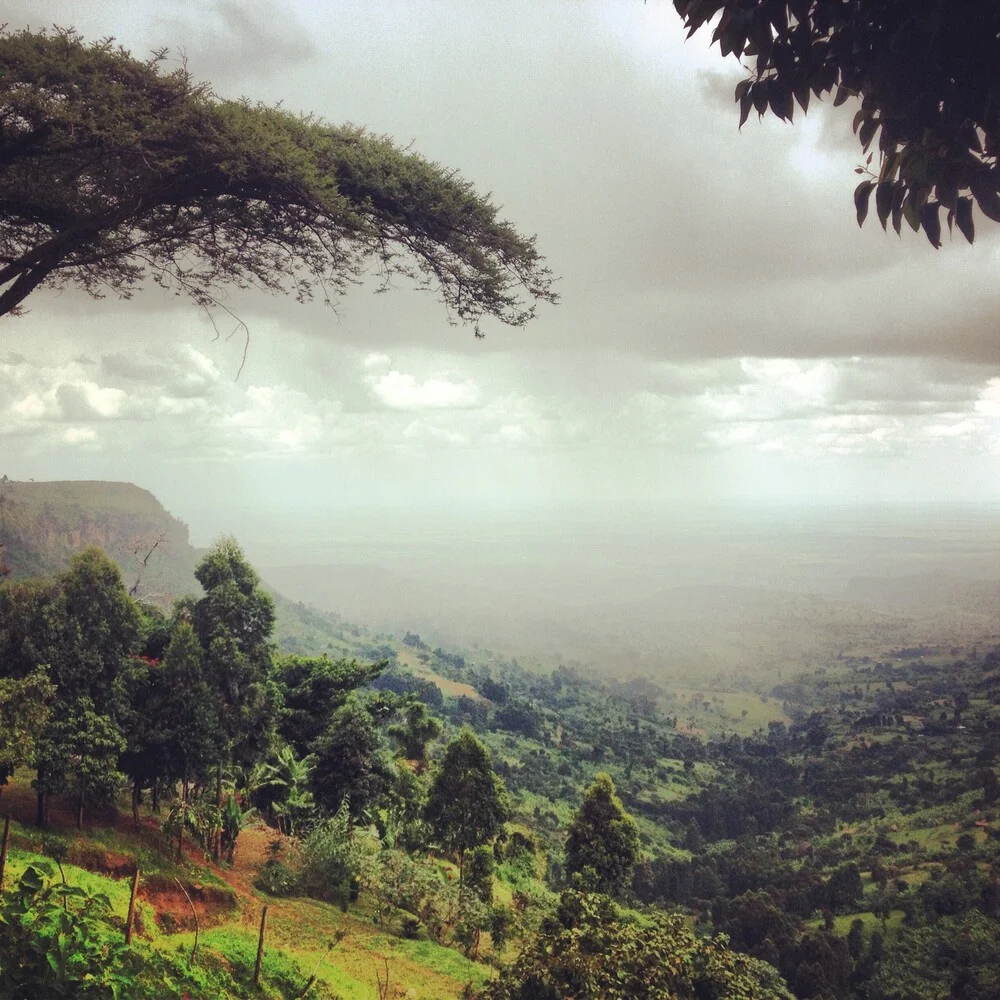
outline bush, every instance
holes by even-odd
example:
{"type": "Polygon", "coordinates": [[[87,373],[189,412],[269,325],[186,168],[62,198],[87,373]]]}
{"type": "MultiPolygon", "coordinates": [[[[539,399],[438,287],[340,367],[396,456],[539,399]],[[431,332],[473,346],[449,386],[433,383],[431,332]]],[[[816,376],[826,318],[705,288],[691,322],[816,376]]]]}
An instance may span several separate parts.
{"type": "Polygon", "coordinates": [[[405,915],[401,921],[400,930],[402,937],[409,940],[415,940],[421,938],[422,928],[422,924],[420,920],[413,916],[409,915],[405,915]]]}
{"type": "Polygon", "coordinates": [[[294,895],[299,887],[299,876],[288,866],[279,860],[275,859],[269,859],[263,865],[254,881],[254,887],[263,892],[273,896],[281,897],[294,895]]]}
{"type": "Polygon", "coordinates": [[[301,865],[298,879],[301,890],[313,898],[338,904],[344,908],[358,897],[363,876],[373,855],[378,853],[379,846],[367,832],[351,834],[346,799],[336,815],[315,827],[303,845],[301,852],[301,865]]]}

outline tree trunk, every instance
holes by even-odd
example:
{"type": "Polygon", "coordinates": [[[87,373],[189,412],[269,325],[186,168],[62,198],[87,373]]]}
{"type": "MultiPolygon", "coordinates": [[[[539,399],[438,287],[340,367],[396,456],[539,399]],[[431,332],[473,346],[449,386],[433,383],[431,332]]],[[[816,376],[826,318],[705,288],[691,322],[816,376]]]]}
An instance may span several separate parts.
{"type": "Polygon", "coordinates": [[[23,272],[0,296],[0,315],[4,315],[16,309],[23,300],[40,284],[50,275],[51,269],[39,268],[23,272]]]}
{"type": "Polygon", "coordinates": [[[223,803],[222,798],[222,768],[221,763],[217,766],[216,779],[216,806],[219,811],[220,823],[219,829],[215,831],[212,840],[212,850],[213,860],[217,863],[219,863],[221,856],[222,833],[221,824],[221,812],[223,803]]]}
{"type": "Polygon", "coordinates": [[[140,828],[140,822],[139,805],[140,793],[139,780],[137,779],[133,782],[132,797],[132,814],[134,826],[137,832],[140,828]]]}
{"type": "Polygon", "coordinates": [[[154,780],[151,791],[151,804],[154,814],[159,815],[160,808],[159,799],[159,784],[154,780]]]}
{"type": "Polygon", "coordinates": [[[36,815],[38,828],[44,828],[46,824],[46,816],[47,812],[45,800],[46,794],[44,791],[37,791],[37,811],[36,815]]]}
{"type": "Polygon", "coordinates": [[[180,812],[180,817],[178,839],[178,861],[183,861],[183,837],[187,811],[188,787],[188,782],[185,777],[182,784],[182,800],[180,812]]]}

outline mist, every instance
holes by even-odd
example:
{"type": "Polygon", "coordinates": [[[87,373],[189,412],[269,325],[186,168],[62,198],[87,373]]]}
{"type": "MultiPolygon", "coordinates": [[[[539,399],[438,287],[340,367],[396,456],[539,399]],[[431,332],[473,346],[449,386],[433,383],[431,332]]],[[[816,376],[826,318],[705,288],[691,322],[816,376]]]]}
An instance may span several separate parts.
{"type": "Polygon", "coordinates": [[[241,537],[268,582],[289,597],[341,614],[345,619],[398,634],[411,629],[433,644],[513,655],[545,667],[565,662],[616,675],[681,679],[716,674],[762,678],[789,668],[807,669],[837,655],[874,653],[878,643],[946,642],[961,635],[995,636],[1000,619],[1000,511],[993,505],[916,503],[907,505],[833,506],[664,507],[658,510],[587,507],[523,511],[397,509],[318,512],[255,525],[251,514],[243,520],[241,537]]]}

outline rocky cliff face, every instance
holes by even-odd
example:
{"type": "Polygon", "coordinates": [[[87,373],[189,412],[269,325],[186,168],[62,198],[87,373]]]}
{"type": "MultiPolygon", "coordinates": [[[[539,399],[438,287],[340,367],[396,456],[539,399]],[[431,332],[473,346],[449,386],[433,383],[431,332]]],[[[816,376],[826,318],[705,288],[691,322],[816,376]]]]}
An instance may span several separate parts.
{"type": "Polygon", "coordinates": [[[137,585],[135,596],[165,604],[182,595],[199,589],[192,573],[199,554],[190,544],[188,526],[168,513],[151,493],[131,484],[110,482],[20,482],[0,480],[0,543],[3,547],[2,560],[16,578],[62,571],[74,552],[92,545],[99,546],[119,563],[127,586],[137,585]]]}

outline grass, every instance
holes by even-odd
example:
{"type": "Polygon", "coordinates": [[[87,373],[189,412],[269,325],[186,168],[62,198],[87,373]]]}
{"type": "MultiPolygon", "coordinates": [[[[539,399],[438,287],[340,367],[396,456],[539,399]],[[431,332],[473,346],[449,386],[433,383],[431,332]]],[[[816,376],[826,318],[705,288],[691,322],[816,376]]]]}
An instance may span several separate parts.
{"type": "MultiPolygon", "coordinates": [[[[378,1000],[376,972],[384,977],[387,962],[392,984],[413,1000],[438,1000],[459,995],[468,983],[481,987],[491,976],[489,968],[431,940],[410,940],[394,937],[352,914],[345,914],[335,907],[309,899],[271,900],[265,953],[264,978],[273,983],[302,981],[316,971],[320,979],[344,1000],[378,1000]],[[343,938],[331,949],[335,933],[343,933],[343,938]]],[[[245,898],[241,910],[225,916],[218,926],[200,929],[199,948],[220,955],[238,978],[247,978],[255,960],[260,901],[245,898]]],[[[63,868],[68,884],[108,896],[114,915],[124,921],[128,905],[131,881],[94,873],[64,861],[63,868]]],[[[193,930],[170,934],[157,932],[154,908],[148,901],[139,900],[142,936],[160,951],[189,953],[194,942],[193,930]]],[[[10,888],[30,863],[50,866],[57,881],[60,877],[54,862],[40,853],[15,847],[9,850],[4,882],[10,888]]],[[[109,831],[93,830],[95,843],[109,831]]]]}
{"type": "Polygon", "coordinates": [[[665,713],[678,716],[678,726],[713,734],[724,732],[747,736],[759,729],[766,730],[770,721],[780,721],[787,724],[791,721],[782,708],[781,702],[770,698],[766,699],[754,693],[736,691],[696,690],[692,688],[676,688],[666,697],[661,699],[660,706],[665,713]]]}
{"type": "Polygon", "coordinates": [[[464,696],[479,702],[486,702],[485,698],[477,691],[469,685],[451,680],[436,672],[419,658],[417,650],[400,642],[392,644],[396,650],[399,664],[409,670],[415,675],[421,678],[432,682],[437,685],[445,696],[456,698],[464,696]]]}
{"type": "MultiPolygon", "coordinates": [[[[853,920],[861,920],[866,940],[870,940],[872,934],[876,932],[887,938],[891,939],[903,925],[904,915],[903,910],[892,910],[886,922],[869,912],[862,912],[835,916],[833,923],[833,934],[838,937],[846,937],[850,931],[853,920]]],[[[823,919],[816,919],[808,922],[815,928],[823,927],[823,919]]]]}

